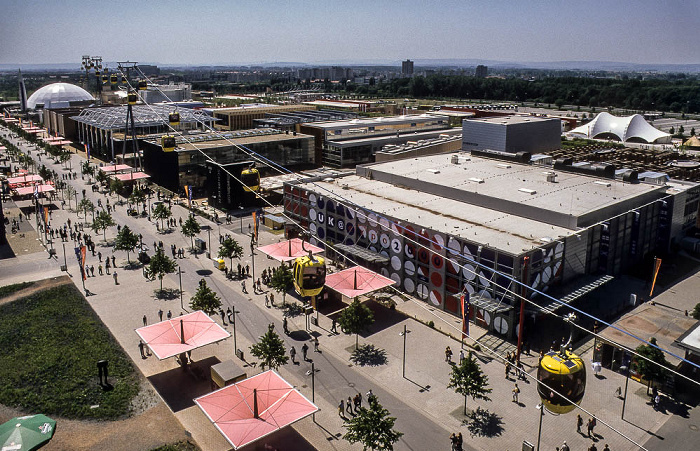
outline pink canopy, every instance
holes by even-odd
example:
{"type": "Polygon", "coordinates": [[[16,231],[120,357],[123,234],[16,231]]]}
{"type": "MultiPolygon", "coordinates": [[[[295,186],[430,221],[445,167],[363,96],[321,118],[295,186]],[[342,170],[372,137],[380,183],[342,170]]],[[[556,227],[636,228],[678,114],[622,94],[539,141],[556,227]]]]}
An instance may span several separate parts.
{"type": "Polygon", "coordinates": [[[7,117],[8,118],[3,118],[4,121],[10,123],[15,123],[19,122],[19,120],[15,118],[7,117]]]}
{"type": "Polygon", "coordinates": [[[165,359],[195,349],[199,347],[226,339],[231,335],[202,311],[196,311],[188,314],[137,329],[136,332],[159,359],[165,359]]]}
{"type": "Polygon", "coordinates": [[[6,147],[4,146],[0,146],[0,150],[6,150],[6,147]]]}
{"type": "Polygon", "coordinates": [[[72,144],[72,141],[68,140],[58,140],[60,141],[55,141],[51,143],[52,145],[59,146],[65,145],[72,144]]]}
{"type": "Polygon", "coordinates": [[[194,400],[235,449],[260,439],[316,412],[318,408],[273,370],[269,370],[262,373],[198,398],[194,400]]]}
{"type": "Polygon", "coordinates": [[[298,238],[294,238],[294,239],[259,247],[258,250],[279,261],[288,261],[293,260],[299,257],[308,255],[309,249],[314,254],[324,251],[320,247],[314,246],[307,242],[304,242],[305,252],[302,248],[302,240],[298,238]]]}
{"type": "Polygon", "coordinates": [[[119,164],[115,165],[108,165],[98,168],[102,171],[107,173],[111,172],[115,172],[127,170],[132,169],[130,166],[122,164],[119,164]]]}
{"type": "Polygon", "coordinates": [[[40,193],[46,192],[50,192],[55,190],[53,186],[46,184],[34,186],[28,186],[16,188],[14,189],[18,196],[31,194],[35,192],[35,190],[40,193]]]}
{"type": "Polygon", "coordinates": [[[7,179],[8,184],[11,185],[27,183],[43,182],[43,178],[36,174],[27,174],[15,177],[11,177],[7,179]]]}
{"type": "Polygon", "coordinates": [[[144,179],[151,178],[147,173],[137,171],[137,172],[124,173],[112,175],[116,178],[124,182],[134,181],[144,179]]]}
{"type": "Polygon", "coordinates": [[[355,266],[326,276],[325,286],[334,290],[350,298],[373,292],[385,287],[395,284],[395,281],[382,275],[360,266],[355,266]]]}

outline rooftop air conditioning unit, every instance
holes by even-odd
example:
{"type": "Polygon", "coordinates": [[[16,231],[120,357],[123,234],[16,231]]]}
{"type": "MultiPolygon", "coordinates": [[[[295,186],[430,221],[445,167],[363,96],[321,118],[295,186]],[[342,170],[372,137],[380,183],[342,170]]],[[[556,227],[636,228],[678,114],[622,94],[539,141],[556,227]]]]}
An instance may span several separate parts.
{"type": "Polygon", "coordinates": [[[459,164],[459,156],[456,154],[455,154],[451,156],[451,160],[450,160],[452,164],[459,164]]]}
{"type": "Polygon", "coordinates": [[[557,174],[552,172],[546,174],[546,178],[547,182],[552,183],[556,183],[557,174]]]}

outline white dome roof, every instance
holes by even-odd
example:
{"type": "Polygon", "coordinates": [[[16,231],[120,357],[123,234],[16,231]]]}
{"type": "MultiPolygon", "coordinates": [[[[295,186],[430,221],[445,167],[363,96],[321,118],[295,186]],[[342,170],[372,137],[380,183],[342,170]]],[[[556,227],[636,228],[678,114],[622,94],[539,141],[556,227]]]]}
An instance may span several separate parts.
{"type": "Polygon", "coordinates": [[[650,143],[659,142],[668,142],[670,139],[670,134],[662,132],[651,125],[639,114],[623,117],[614,116],[606,112],[601,112],[590,122],[571,131],[571,133],[584,136],[588,138],[597,138],[606,139],[615,138],[620,141],[625,142],[629,141],[650,143]]]}
{"type": "Polygon", "coordinates": [[[94,100],[93,96],[85,90],[75,85],[67,83],[54,83],[43,87],[34,92],[27,100],[27,108],[32,109],[36,109],[38,104],[40,108],[56,108],[62,108],[71,106],[71,102],[86,101],[94,100]]]}

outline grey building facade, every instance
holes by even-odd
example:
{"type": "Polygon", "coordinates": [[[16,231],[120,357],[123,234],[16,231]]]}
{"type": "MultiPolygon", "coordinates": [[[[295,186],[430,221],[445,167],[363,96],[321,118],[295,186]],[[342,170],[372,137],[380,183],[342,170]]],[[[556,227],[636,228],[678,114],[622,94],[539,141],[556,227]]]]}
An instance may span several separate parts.
{"type": "Polygon", "coordinates": [[[463,141],[462,150],[468,151],[475,150],[493,150],[510,153],[527,152],[534,154],[549,151],[560,148],[561,132],[561,121],[557,119],[540,118],[532,116],[504,116],[500,117],[473,119],[467,119],[463,121],[463,141]]]}

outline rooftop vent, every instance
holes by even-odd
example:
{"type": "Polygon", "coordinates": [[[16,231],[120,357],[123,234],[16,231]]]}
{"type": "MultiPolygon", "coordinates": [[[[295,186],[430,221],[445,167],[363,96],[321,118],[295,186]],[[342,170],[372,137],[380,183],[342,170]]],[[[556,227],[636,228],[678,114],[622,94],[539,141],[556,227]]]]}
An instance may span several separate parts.
{"type": "Polygon", "coordinates": [[[611,185],[611,183],[603,181],[596,181],[593,183],[607,187],[610,187],[611,185]]]}
{"type": "Polygon", "coordinates": [[[440,170],[438,169],[427,169],[427,173],[428,172],[435,174],[439,174],[440,172],[440,170]]]}
{"type": "Polygon", "coordinates": [[[508,169],[512,167],[510,164],[500,163],[496,165],[499,168],[508,169]]]}
{"type": "Polygon", "coordinates": [[[521,188],[517,191],[525,193],[532,195],[536,194],[536,190],[525,188],[521,188]]]}
{"type": "Polygon", "coordinates": [[[484,183],[484,179],[473,177],[472,177],[467,180],[478,183],[484,183]]]}
{"type": "Polygon", "coordinates": [[[450,160],[452,164],[459,164],[459,156],[456,154],[455,154],[451,156],[450,160]]]}

